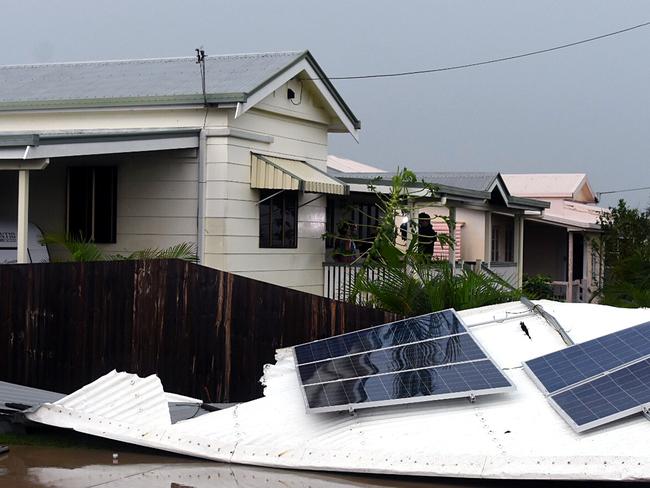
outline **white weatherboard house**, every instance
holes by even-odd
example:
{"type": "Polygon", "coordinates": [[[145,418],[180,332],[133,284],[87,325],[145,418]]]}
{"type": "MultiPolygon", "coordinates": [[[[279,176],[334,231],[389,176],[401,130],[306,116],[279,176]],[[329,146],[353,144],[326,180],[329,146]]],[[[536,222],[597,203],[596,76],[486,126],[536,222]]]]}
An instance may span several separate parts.
{"type": "Polygon", "coordinates": [[[48,233],[68,233],[93,239],[107,252],[127,253],[145,248],[188,242],[196,244],[201,264],[309,292],[322,294],[326,194],[345,195],[348,186],[326,174],[329,133],[350,133],[356,138],[361,125],[308,51],[205,57],[205,88],[203,92],[200,66],[193,57],[160,59],[8,66],[0,67],[0,220],[17,222],[17,262],[30,262],[27,246],[29,222],[48,233]]]}

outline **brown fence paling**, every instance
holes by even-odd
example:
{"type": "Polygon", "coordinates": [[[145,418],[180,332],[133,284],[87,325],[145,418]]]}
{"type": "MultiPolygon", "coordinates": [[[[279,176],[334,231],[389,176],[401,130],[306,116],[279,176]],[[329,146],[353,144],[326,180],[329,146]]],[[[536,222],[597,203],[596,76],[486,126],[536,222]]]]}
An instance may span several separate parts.
{"type": "Polygon", "coordinates": [[[215,402],[245,401],[262,395],[259,380],[264,364],[273,362],[276,349],[395,320],[395,315],[277,286],[178,260],[152,260],[81,263],[61,263],[0,266],[0,380],[67,393],[77,389],[112,369],[134,372],[140,375],[158,374],[166,390],[215,402]]]}

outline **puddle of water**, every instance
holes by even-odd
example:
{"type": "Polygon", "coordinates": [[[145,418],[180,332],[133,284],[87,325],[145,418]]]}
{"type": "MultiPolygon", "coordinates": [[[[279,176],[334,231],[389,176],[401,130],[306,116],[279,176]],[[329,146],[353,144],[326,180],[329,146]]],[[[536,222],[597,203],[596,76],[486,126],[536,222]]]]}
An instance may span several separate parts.
{"type": "Polygon", "coordinates": [[[120,450],[115,460],[112,450],[19,446],[13,446],[8,454],[0,455],[0,487],[30,488],[41,487],[87,488],[100,486],[104,488],[140,487],[189,488],[218,487],[283,488],[305,488],[382,487],[397,486],[404,488],[443,487],[470,487],[478,484],[456,483],[444,484],[394,478],[371,477],[354,475],[347,476],[334,474],[261,468],[224,464],[150,452],[134,452],[120,450]]]}
{"type": "MultiPolygon", "coordinates": [[[[503,481],[488,482],[480,480],[451,480],[349,475],[261,468],[224,464],[169,455],[155,451],[132,451],[120,445],[114,449],[89,449],[23,446],[13,446],[8,453],[0,455],[0,487],[23,488],[49,487],[54,488],[145,488],[212,488],[216,486],[226,488],[331,488],[357,487],[380,488],[390,487],[411,488],[437,487],[444,488],[496,487],[505,485],[503,481]]],[[[549,483],[525,483],[505,482],[510,486],[545,486],[549,483]]]]}

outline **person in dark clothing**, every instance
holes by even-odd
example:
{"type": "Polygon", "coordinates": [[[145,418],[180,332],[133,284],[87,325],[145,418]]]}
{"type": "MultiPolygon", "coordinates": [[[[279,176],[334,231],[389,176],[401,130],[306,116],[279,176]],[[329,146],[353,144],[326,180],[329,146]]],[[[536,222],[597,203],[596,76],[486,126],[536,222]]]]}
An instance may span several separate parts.
{"type": "Polygon", "coordinates": [[[429,214],[422,212],[418,216],[418,251],[430,259],[432,258],[434,250],[434,246],[437,239],[437,232],[432,228],[431,221],[429,214]]]}

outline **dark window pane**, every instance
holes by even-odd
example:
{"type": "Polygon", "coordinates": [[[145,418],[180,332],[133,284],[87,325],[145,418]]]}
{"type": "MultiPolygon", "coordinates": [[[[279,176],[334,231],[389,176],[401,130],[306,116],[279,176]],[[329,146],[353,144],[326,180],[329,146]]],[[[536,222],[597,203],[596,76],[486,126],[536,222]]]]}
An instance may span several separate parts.
{"type": "Polygon", "coordinates": [[[92,168],[84,167],[72,167],[68,169],[68,200],[67,204],[68,214],[68,233],[75,238],[91,239],[92,235],[92,216],[93,190],[92,188],[93,176],[92,168]]]}
{"type": "Polygon", "coordinates": [[[271,203],[271,247],[282,247],[283,213],[283,201],[282,194],[270,199],[271,203]]]}
{"type": "Polygon", "coordinates": [[[261,203],[259,204],[260,228],[260,236],[259,245],[263,248],[293,248],[297,246],[297,225],[298,203],[298,192],[294,191],[283,191],[279,193],[274,190],[270,191],[261,191],[261,203]]]}
{"type": "Polygon", "coordinates": [[[116,243],[116,223],[117,201],[117,167],[99,167],[94,169],[94,183],[95,187],[94,206],[94,241],[98,243],[116,243]]]}
{"type": "Polygon", "coordinates": [[[116,243],[117,182],[117,167],[69,167],[68,172],[68,192],[67,207],[68,233],[75,238],[81,238],[99,243],[116,243]]]}

